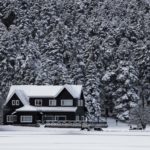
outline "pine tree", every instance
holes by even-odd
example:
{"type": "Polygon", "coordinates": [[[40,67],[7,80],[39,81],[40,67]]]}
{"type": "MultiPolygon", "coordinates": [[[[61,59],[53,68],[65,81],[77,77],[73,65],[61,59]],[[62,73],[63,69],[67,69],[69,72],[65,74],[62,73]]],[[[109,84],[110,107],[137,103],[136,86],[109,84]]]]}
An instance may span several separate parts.
{"type": "Polygon", "coordinates": [[[114,109],[117,114],[117,117],[121,120],[128,120],[129,118],[129,110],[137,105],[137,104],[139,100],[138,89],[137,90],[138,80],[138,73],[135,69],[131,63],[125,61],[121,61],[119,64],[117,69],[116,70],[116,75],[117,86],[116,91],[113,93],[114,99],[115,97],[114,102],[115,106],[114,109]]]}
{"type": "Polygon", "coordinates": [[[97,69],[95,65],[92,61],[93,60],[89,60],[88,64],[85,66],[87,67],[86,70],[87,70],[86,75],[86,82],[85,84],[86,88],[85,99],[86,97],[87,106],[89,113],[89,120],[99,121],[101,114],[100,105],[100,99],[99,84],[100,80],[95,74],[97,71],[97,69]]]}
{"type": "Polygon", "coordinates": [[[150,121],[150,112],[149,107],[145,106],[147,107],[143,107],[143,106],[144,105],[140,104],[135,107],[136,108],[131,109],[130,114],[130,124],[133,125],[131,124],[136,124],[137,126],[143,128],[141,129],[145,129],[148,123],[149,125],[150,121]]]}

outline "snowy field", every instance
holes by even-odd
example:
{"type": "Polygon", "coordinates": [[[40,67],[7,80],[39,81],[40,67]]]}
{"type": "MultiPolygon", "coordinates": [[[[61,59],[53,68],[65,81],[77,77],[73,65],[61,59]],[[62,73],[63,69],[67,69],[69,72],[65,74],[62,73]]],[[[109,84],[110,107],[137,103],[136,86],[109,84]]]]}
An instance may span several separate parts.
{"type": "Polygon", "coordinates": [[[145,131],[129,131],[129,127],[125,124],[120,123],[116,126],[115,122],[109,120],[109,124],[112,126],[106,129],[105,128],[103,132],[93,131],[80,131],[80,129],[58,129],[39,127],[41,128],[27,127],[4,126],[0,126],[0,150],[150,150],[150,128],[149,128],[145,131]]]}

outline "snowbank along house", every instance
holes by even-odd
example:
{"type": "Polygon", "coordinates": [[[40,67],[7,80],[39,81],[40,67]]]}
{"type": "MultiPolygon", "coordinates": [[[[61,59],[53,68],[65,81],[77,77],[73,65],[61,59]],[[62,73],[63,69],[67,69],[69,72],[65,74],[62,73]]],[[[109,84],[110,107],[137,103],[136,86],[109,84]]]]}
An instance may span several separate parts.
{"type": "Polygon", "coordinates": [[[3,111],[3,123],[6,124],[36,124],[37,122],[41,122],[43,123],[53,121],[77,121],[84,120],[85,118],[86,111],[84,98],[83,94],[82,87],[81,85],[75,85],[53,86],[47,86],[25,85],[13,85],[15,86],[11,86],[11,87],[6,100],[4,104],[3,111]]]}

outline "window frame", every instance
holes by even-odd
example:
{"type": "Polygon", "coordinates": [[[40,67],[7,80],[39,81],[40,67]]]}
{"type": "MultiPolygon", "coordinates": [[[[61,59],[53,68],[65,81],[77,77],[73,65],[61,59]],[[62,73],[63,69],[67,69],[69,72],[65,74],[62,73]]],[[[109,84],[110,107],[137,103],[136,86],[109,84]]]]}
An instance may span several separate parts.
{"type": "Polygon", "coordinates": [[[81,106],[81,108],[84,104],[83,100],[78,100],[78,106],[81,106]]]}
{"type": "Polygon", "coordinates": [[[55,118],[56,121],[66,121],[67,120],[67,116],[65,115],[56,115],[55,118]],[[66,119],[62,120],[59,120],[60,117],[64,117],[66,119]]]}
{"type": "Polygon", "coordinates": [[[20,122],[23,123],[32,123],[33,121],[33,116],[31,115],[21,115],[20,118],[20,122]],[[32,119],[27,121],[24,119],[26,118],[29,117],[32,119]]]}
{"type": "Polygon", "coordinates": [[[12,106],[15,106],[16,104],[16,100],[12,100],[12,106]]]}
{"type": "Polygon", "coordinates": [[[83,100],[80,100],[80,105],[83,106],[84,104],[83,100]]]}
{"type": "Polygon", "coordinates": [[[73,99],[62,99],[61,102],[61,106],[73,106],[73,99]],[[72,104],[67,104],[67,105],[63,103],[66,102],[70,102],[70,100],[72,104]]]}
{"type": "Polygon", "coordinates": [[[76,121],[80,121],[80,116],[78,115],[77,114],[75,119],[76,121]]]}
{"type": "Polygon", "coordinates": [[[56,99],[49,99],[49,106],[56,106],[57,104],[56,99]]]}
{"type": "Polygon", "coordinates": [[[20,104],[20,100],[16,99],[17,100],[13,99],[12,102],[12,106],[19,106],[20,104]]]}
{"type": "Polygon", "coordinates": [[[10,123],[14,122],[13,115],[8,115],[6,116],[6,120],[9,124],[10,123]]]}
{"type": "Polygon", "coordinates": [[[42,106],[43,102],[43,100],[41,99],[35,99],[34,103],[36,107],[37,106],[42,106]]]}
{"type": "Polygon", "coordinates": [[[18,100],[16,100],[16,106],[19,106],[20,105],[20,101],[18,100]]]}

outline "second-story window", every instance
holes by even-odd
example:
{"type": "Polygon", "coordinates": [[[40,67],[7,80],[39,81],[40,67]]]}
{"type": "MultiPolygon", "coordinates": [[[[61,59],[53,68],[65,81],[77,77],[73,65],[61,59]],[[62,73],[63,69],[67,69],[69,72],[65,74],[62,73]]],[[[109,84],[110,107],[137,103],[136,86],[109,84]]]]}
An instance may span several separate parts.
{"type": "Polygon", "coordinates": [[[16,100],[16,105],[19,106],[19,100],[16,100]]]}
{"type": "Polygon", "coordinates": [[[56,100],[49,100],[49,106],[56,106],[56,100]]]}
{"type": "Polygon", "coordinates": [[[78,106],[83,106],[83,100],[78,100],[78,106]]]}
{"type": "Polygon", "coordinates": [[[42,99],[35,99],[35,106],[42,106],[42,99]]]}
{"type": "Polygon", "coordinates": [[[12,105],[14,106],[16,104],[16,100],[12,100],[12,105]]]}
{"type": "Polygon", "coordinates": [[[61,106],[73,106],[73,100],[71,99],[67,99],[69,100],[61,100],[61,106]]]}
{"type": "Polygon", "coordinates": [[[12,105],[15,106],[19,106],[20,102],[19,104],[19,100],[12,100],[12,105]]]}

